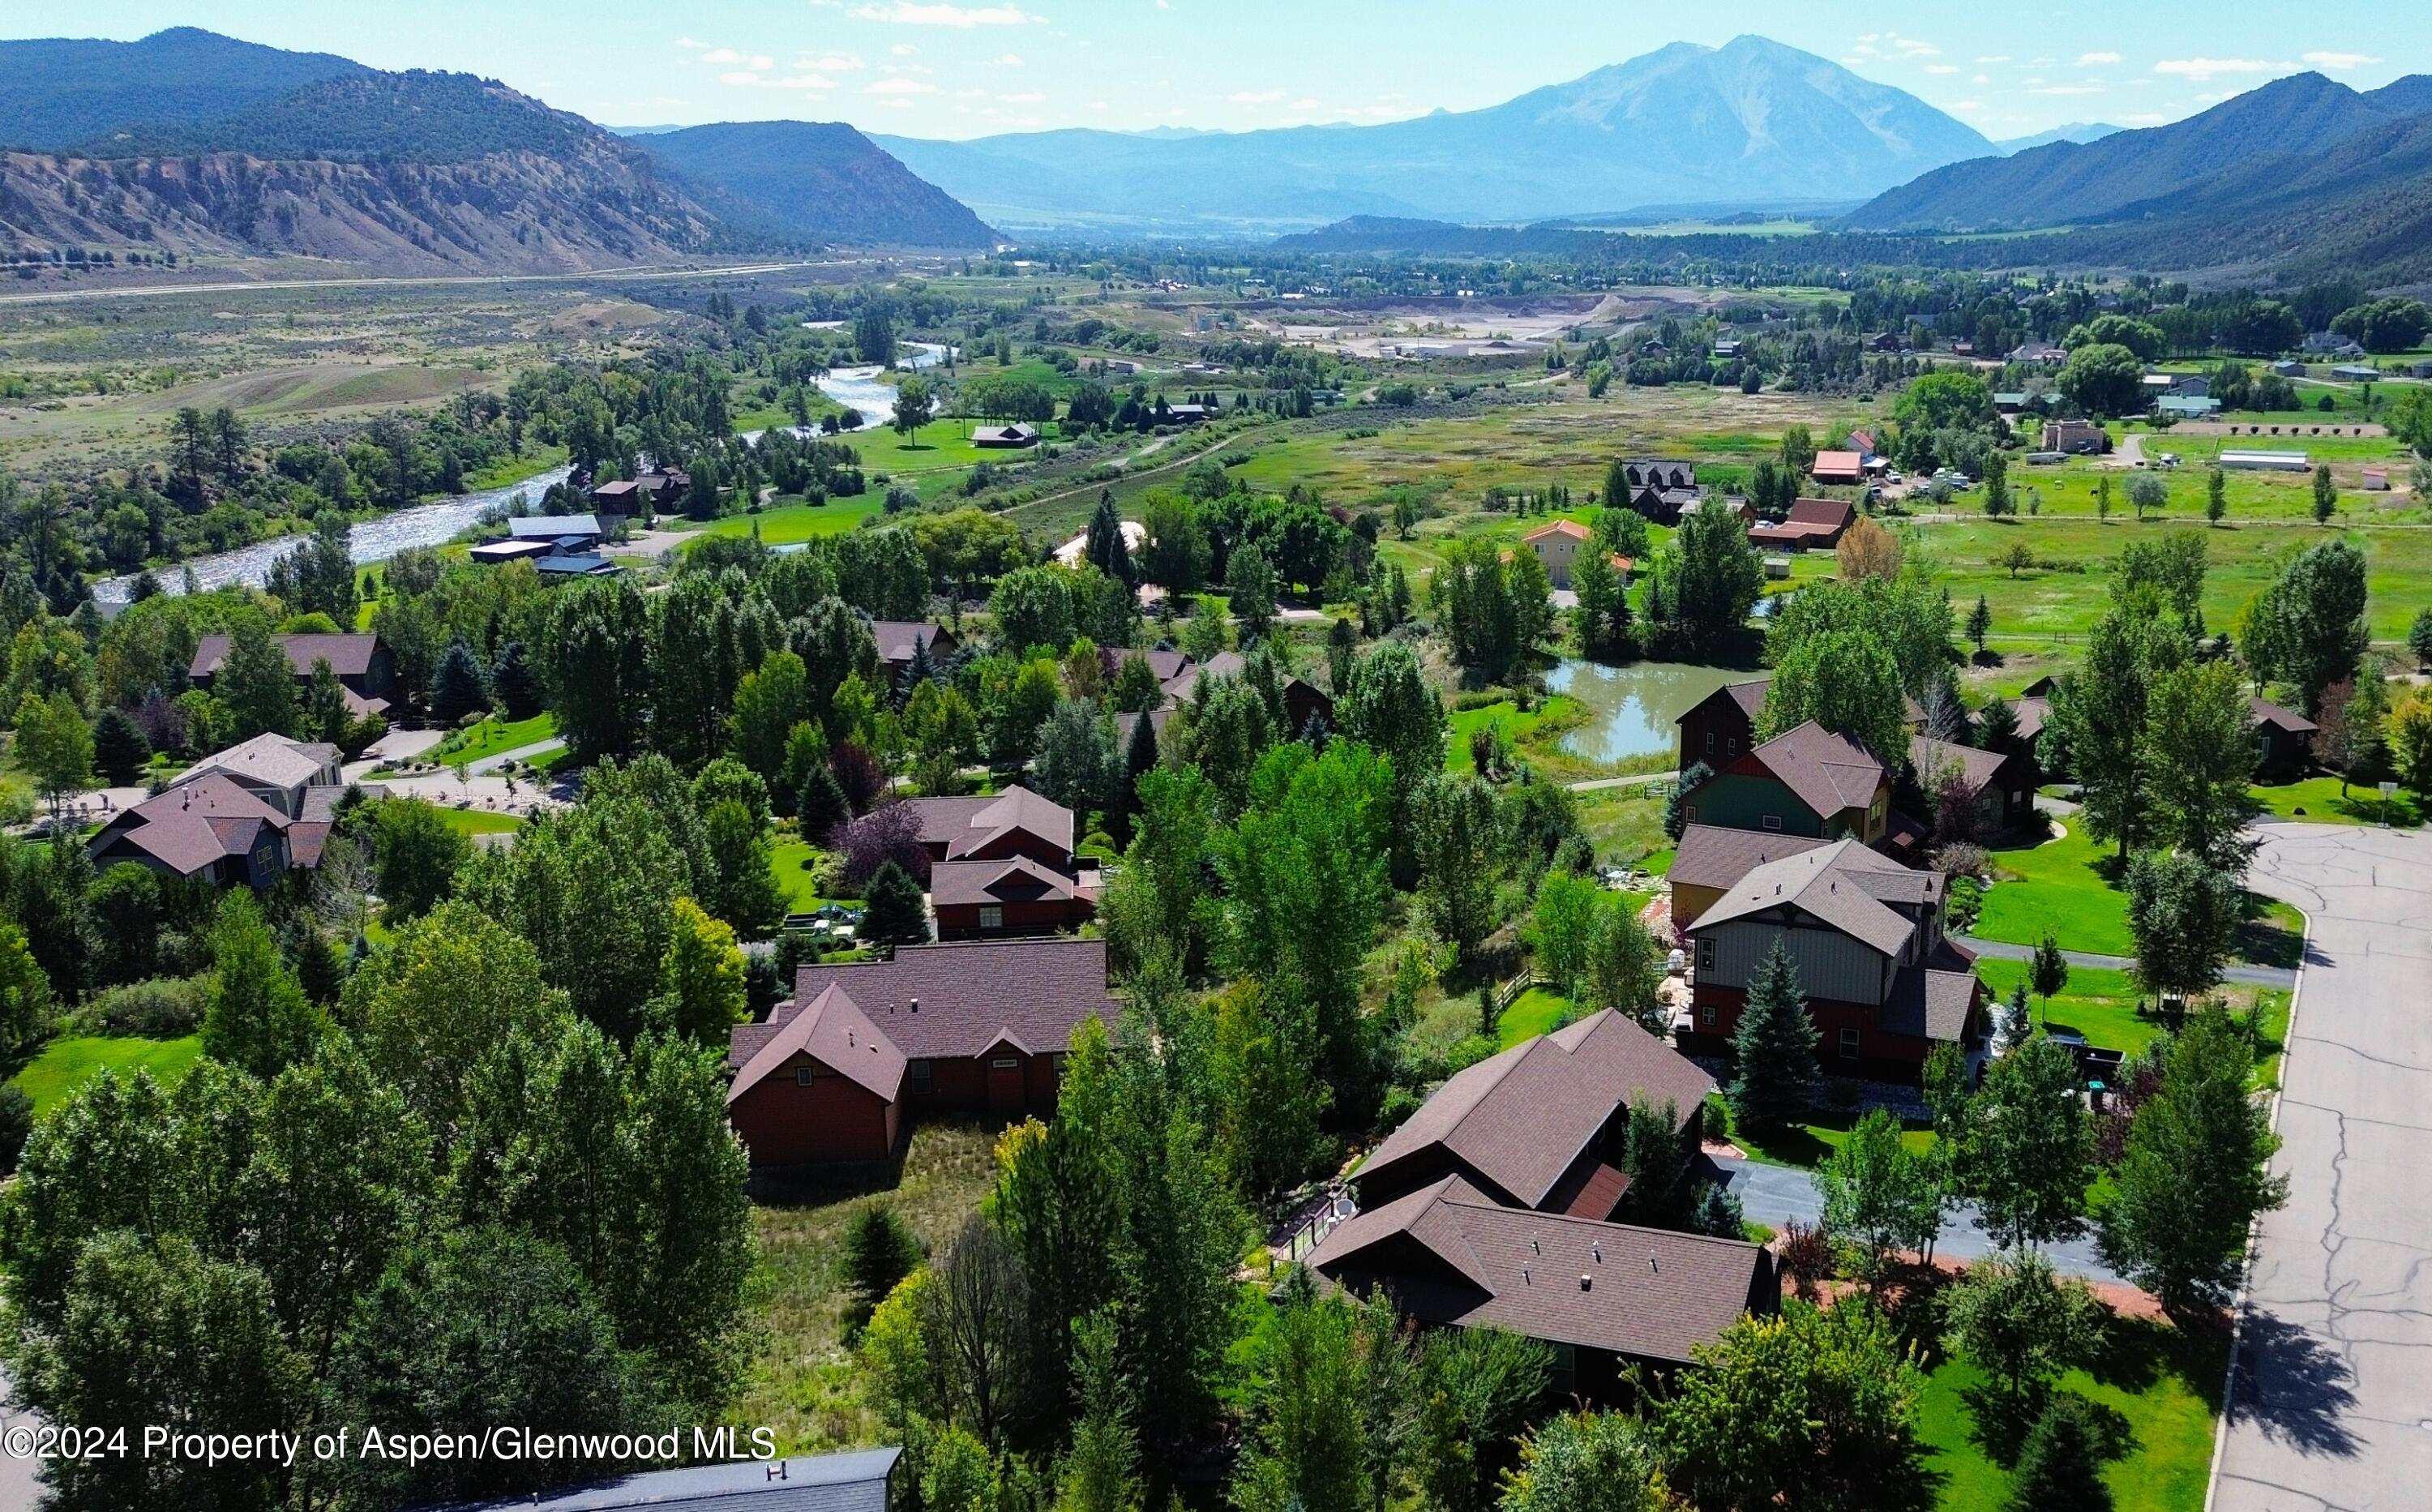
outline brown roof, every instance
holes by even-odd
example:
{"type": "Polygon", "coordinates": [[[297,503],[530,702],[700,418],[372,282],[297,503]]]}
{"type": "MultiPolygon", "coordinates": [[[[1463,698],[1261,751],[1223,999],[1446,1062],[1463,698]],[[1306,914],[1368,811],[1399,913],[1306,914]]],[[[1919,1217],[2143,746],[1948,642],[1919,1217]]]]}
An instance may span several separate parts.
{"type": "MultiPolygon", "coordinates": [[[[316,661],[326,659],[339,677],[367,675],[380,639],[374,634],[303,634],[274,637],[285,654],[296,675],[309,677],[316,661]]],[[[190,670],[192,679],[216,675],[227,654],[230,637],[221,633],[200,637],[190,670]]]]}
{"type": "Polygon", "coordinates": [[[221,859],[249,856],[265,829],[285,830],[286,816],[226,775],[213,772],[154,796],[116,816],[90,843],[88,852],[98,859],[121,844],[144,853],[182,875],[190,875],[221,859]]]}
{"type": "Polygon", "coordinates": [[[1695,1346],[1710,1343],[1740,1317],[1770,1272],[1769,1257],[1754,1244],[1499,1206],[1456,1176],[1337,1224],[1308,1262],[1328,1279],[1362,1286],[1383,1282],[1403,1309],[1426,1323],[1498,1327],[1543,1340],[1648,1359],[1687,1362],[1695,1346]]]}
{"type": "Polygon", "coordinates": [[[933,655],[939,654],[936,643],[941,636],[950,646],[953,640],[952,635],[931,622],[873,620],[871,626],[880,660],[887,665],[907,663],[915,657],[917,646],[923,641],[931,643],[933,655]]]}
{"type": "Polygon", "coordinates": [[[1717,698],[1727,698],[1737,705],[1752,725],[1761,714],[1769,686],[1769,679],[1755,679],[1750,681],[1723,685],[1676,719],[1675,723],[1683,722],[1697,710],[1717,698]]]}
{"type": "Polygon", "coordinates": [[[889,1102],[897,1099],[907,1059],[839,985],[829,985],[803,1010],[795,1013],[759,1045],[733,1079],[727,1096],[728,1104],[787,1065],[797,1055],[806,1055],[889,1102]]]}
{"type": "Polygon", "coordinates": [[[296,741],[274,733],[266,733],[199,759],[178,778],[175,786],[182,786],[213,772],[252,779],[280,789],[307,787],[327,770],[337,767],[343,759],[339,748],[324,743],[296,741]]]}
{"type": "Polygon", "coordinates": [[[1523,542],[1529,543],[1558,535],[1567,536],[1579,540],[1592,539],[1593,533],[1587,526],[1566,518],[1561,518],[1550,522],[1524,535],[1523,542]]]}
{"type": "Polygon", "coordinates": [[[1672,885],[1723,889],[1733,887],[1756,866],[1826,845],[1823,840],[1760,831],[1747,831],[1695,824],[1684,826],[1667,879],[1672,885]]]}
{"type": "Polygon", "coordinates": [[[1766,863],[1750,871],[1691,926],[1697,933],[1734,920],[1782,908],[1793,908],[1886,956],[1895,956],[1904,948],[1917,926],[1915,919],[1891,905],[1937,906],[1943,879],[1936,873],[1912,871],[1849,838],[1821,848],[1766,863]]]}
{"type": "Polygon", "coordinates": [[[1888,1032],[1953,1043],[1962,1041],[1981,990],[1973,971],[1974,955],[1946,939],[1922,962],[1902,968],[1883,1007],[1882,1026],[1888,1032]]]}
{"type": "Polygon", "coordinates": [[[1966,784],[1980,790],[1991,788],[2007,757],[2001,753],[1919,736],[1912,736],[1909,745],[1909,760],[1920,778],[1956,764],[1966,784]]]}
{"type": "Polygon", "coordinates": [[[1360,1170],[1364,1178],[1439,1145],[1484,1181],[1530,1208],[1544,1203],[1618,1110],[1639,1097],[1658,1106],[1669,1100],[1682,1122],[1697,1114],[1714,1083],[1703,1071],[1625,1016],[1608,1009],[1552,1033],[1531,1039],[1457,1073],[1381,1144],[1360,1170]]]}
{"type": "Polygon", "coordinates": [[[2272,726],[2296,735],[2311,735],[2319,730],[2318,723],[2293,711],[2259,697],[2252,697],[2249,703],[2255,723],[2272,726]]]}
{"type": "Polygon", "coordinates": [[[2036,696],[2019,698],[2014,705],[2018,735],[2021,740],[2032,741],[2038,738],[2049,718],[2050,703],[2048,698],[2036,696]]]}
{"type": "Polygon", "coordinates": [[[1861,741],[1831,731],[1811,720],[1754,747],[1750,754],[1818,816],[1829,817],[1849,808],[1867,808],[1886,776],[1884,766],[1861,741]]]}
{"type": "Polygon", "coordinates": [[[1152,674],[1161,685],[1177,677],[1191,667],[1192,661],[1187,653],[1175,650],[1108,647],[1101,650],[1102,667],[1108,677],[1114,676],[1124,660],[1138,659],[1146,663],[1152,674]]]}
{"type": "Polygon", "coordinates": [[[1847,501],[1802,498],[1796,500],[1787,514],[1787,520],[1794,523],[1824,527],[1835,531],[1846,529],[1854,518],[1854,506],[1847,501]]]}
{"type": "Polygon", "coordinates": [[[870,1023],[911,1058],[971,1058],[1003,1040],[1032,1053],[1061,1052],[1081,1021],[1095,1015],[1112,1024],[1119,1010],[1106,988],[1105,941],[1097,939],[970,943],[900,947],[891,961],[838,966],[804,966],[799,974],[793,1002],[780,1004],[768,1022],[735,1027],[731,1033],[729,1064],[742,1068],[759,1049],[830,986],[843,986],[870,1023]]]}
{"type": "Polygon", "coordinates": [[[928,797],[904,800],[920,819],[922,842],[945,844],[949,860],[966,857],[1009,830],[1022,829],[1069,854],[1074,840],[1074,816],[1071,811],[1026,789],[1015,785],[995,795],[957,797],[928,797]]]}
{"type": "Polygon", "coordinates": [[[932,865],[930,895],[935,906],[988,905],[1009,902],[1067,901],[1076,897],[1076,882],[1022,857],[1007,860],[948,861],[932,865]]]}

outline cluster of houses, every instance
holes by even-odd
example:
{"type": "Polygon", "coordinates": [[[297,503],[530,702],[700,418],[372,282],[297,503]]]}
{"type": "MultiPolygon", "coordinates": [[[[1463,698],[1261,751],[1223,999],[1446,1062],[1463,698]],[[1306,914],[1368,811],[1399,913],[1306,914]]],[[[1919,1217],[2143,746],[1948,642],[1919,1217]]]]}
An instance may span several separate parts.
{"type": "Polygon", "coordinates": [[[596,514],[578,515],[516,517],[506,521],[506,535],[470,548],[469,556],[476,563],[495,565],[512,561],[527,561],[547,579],[616,575],[622,569],[600,552],[609,530],[596,514]]]}
{"type": "MultiPolygon", "coordinates": [[[[129,861],[163,876],[221,887],[270,888],[285,871],[316,867],[347,785],[340,771],[341,754],[335,746],[265,734],[195,761],[159,793],[117,813],[87,842],[87,854],[96,870],[129,861]]],[[[364,788],[365,797],[380,796],[379,789],[364,788]]]]}

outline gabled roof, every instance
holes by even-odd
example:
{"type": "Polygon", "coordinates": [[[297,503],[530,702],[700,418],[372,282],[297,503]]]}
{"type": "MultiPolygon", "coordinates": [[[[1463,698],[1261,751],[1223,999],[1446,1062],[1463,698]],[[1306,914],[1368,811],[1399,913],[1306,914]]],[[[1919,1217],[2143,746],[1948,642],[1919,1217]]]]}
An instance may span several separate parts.
{"type": "Polygon", "coordinates": [[[1676,723],[1682,722],[1717,699],[1726,699],[1737,705],[1743,715],[1752,725],[1763,710],[1770,679],[1755,679],[1721,686],[1675,720],[1676,723]]]}
{"type": "Polygon", "coordinates": [[[1567,518],[1561,518],[1528,533],[1523,536],[1524,543],[1531,544],[1556,536],[1566,536],[1576,540],[1587,540],[1592,538],[1593,533],[1587,526],[1567,518]]]}
{"type": "MultiPolygon", "coordinates": [[[[380,639],[374,634],[301,634],[275,636],[296,676],[310,676],[317,660],[328,660],[339,677],[367,675],[380,639]]],[[[222,633],[201,636],[189,671],[192,678],[213,676],[220,671],[229,646],[229,637],[222,633]]]]}
{"type": "Polygon", "coordinates": [[[2023,696],[2013,704],[2018,738],[2024,741],[2034,741],[2040,734],[2049,719],[2051,705],[2048,698],[2041,696],[2023,696]]]}
{"type": "Polygon", "coordinates": [[[1820,479],[1828,476],[1856,475],[1862,470],[1864,459],[1859,452],[1852,450],[1832,450],[1817,452],[1811,468],[1811,476],[1820,479]]]}
{"type": "Polygon", "coordinates": [[[1883,1007],[1882,1026],[1888,1032],[1955,1044],[1965,1039],[1968,1017],[1982,993],[1973,970],[1974,955],[1945,938],[1923,962],[1902,968],[1883,1007]]]}
{"type": "Polygon", "coordinates": [[[728,1105],[781,1070],[801,1055],[806,1055],[887,1101],[897,1099],[906,1064],[906,1057],[853,1001],[841,985],[831,984],[761,1042],[732,1080],[727,1096],[728,1105]]]}
{"type": "Polygon", "coordinates": [[[181,787],[210,773],[224,773],[232,777],[249,779],[280,789],[300,788],[311,784],[328,769],[338,764],[341,753],[332,745],[294,741],[275,733],[265,733],[198,760],[172,783],[172,788],[181,787]]]}
{"type": "Polygon", "coordinates": [[[843,986],[860,1011],[905,1056],[917,1059],[977,1057],[1006,1032],[1040,1050],[1061,1051],[1081,1021],[1095,1015],[1112,1026],[1119,1007],[1106,989],[1105,941],[1057,939],[903,946],[890,961],[802,968],[792,1002],[780,1004],[768,1022],[735,1027],[731,1033],[729,1064],[745,1067],[762,1045],[831,986],[843,986]]]}
{"type": "Polygon", "coordinates": [[[1309,1257],[1310,1266],[1331,1279],[1388,1283],[1399,1307],[1426,1323],[1498,1327],[1543,1340],[1648,1359],[1686,1362],[1694,1346],[1710,1343],[1741,1317],[1771,1264],[1761,1247],[1742,1242],[1498,1206],[1461,1179],[1453,1176],[1339,1223],[1309,1257]],[[1418,1269],[1404,1241],[1427,1252],[1442,1269],[1434,1276],[1418,1269]]]}
{"type": "Polygon", "coordinates": [[[1023,857],[1004,860],[943,861],[932,865],[930,891],[933,904],[939,907],[1001,904],[1007,902],[1070,901],[1078,895],[1075,882],[1023,857]]]}
{"type": "Polygon", "coordinates": [[[1849,501],[1799,498],[1795,501],[1786,517],[1790,523],[1823,526],[1837,530],[1847,527],[1854,518],[1854,507],[1849,501]]]}
{"type": "Polygon", "coordinates": [[[951,642],[952,636],[934,623],[915,621],[872,620],[871,627],[881,662],[890,664],[909,662],[914,658],[918,645],[924,642],[930,643],[936,655],[936,641],[941,637],[951,642]]]}
{"type": "Polygon", "coordinates": [[[1887,775],[1883,765],[1861,741],[1831,731],[1811,720],[1754,747],[1748,755],[1775,775],[1816,815],[1826,818],[1849,808],[1867,808],[1887,775]]]}
{"type": "Polygon", "coordinates": [[[1439,1145],[1484,1180],[1530,1208],[1545,1202],[1617,1111],[1636,1096],[1659,1106],[1669,1100],[1682,1122],[1695,1115],[1714,1084],[1703,1071],[1625,1016],[1608,1009],[1552,1033],[1531,1039],[1457,1073],[1383,1141],[1360,1172],[1369,1178],[1439,1145]]]}
{"type": "Polygon", "coordinates": [[[156,795],[114,817],[91,841],[87,852],[97,858],[122,843],[144,853],[181,875],[190,875],[221,859],[249,856],[265,830],[283,831],[289,824],[285,815],[222,773],[211,772],[156,795]]]}
{"type": "Polygon", "coordinates": [[[993,796],[931,797],[902,800],[912,807],[920,821],[920,840],[925,843],[946,845],[946,859],[961,859],[983,848],[1009,830],[1022,830],[1068,854],[1073,845],[1075,823],[1072,812],[1017,784],[993,796]]]}
{"type": "Polygon", "coordinates": [[[1914,735],[1909,741],[1909,761],[1921,779],[1955,765],[1964,782],[1981,791],[1991,788],[2008,758],[2001,753],[1914,735]]]}
{"type": "Polygon", "coordinates": [[[1742,830],[1693,824],[1684,826],[1667,879],[1673,885],[1728,890],[1759,865],[1820,848],[1830,841],[1773,832],[1742,830]]]}
{"type": "Polygon", "coordinates": [[[2310,735],[2320,730],[2317,723],[2293,711],[2259,697],[2252,697],[2249,703],[2255,723],[2272,726],[2292,734],[2310,735]]]}
{"type": "Polygon", "coordinates": [[[1143,661],[1160,685],[1179,676],[1193,665],[1191,656],[1178,650],[1109,647],[1101,649],[1101,658],[1104,671],[1110,677],[1118,672],[1123,661],[1135,659],[1143,661]]]}
{"type": "Polygon", "coordinates": [[[1706,910],[1691,927],[1694,934],[1734,920],[1785,908],[1794,909],[1888,957],[1900,953],[1917,926],[1915,920],[1889,905],[1898,902],[1918,907],[1938,902],[1943,880],[1937,874],[1912,871],[1848,838],[1824,847],[1759,865],[1706,910]]]}

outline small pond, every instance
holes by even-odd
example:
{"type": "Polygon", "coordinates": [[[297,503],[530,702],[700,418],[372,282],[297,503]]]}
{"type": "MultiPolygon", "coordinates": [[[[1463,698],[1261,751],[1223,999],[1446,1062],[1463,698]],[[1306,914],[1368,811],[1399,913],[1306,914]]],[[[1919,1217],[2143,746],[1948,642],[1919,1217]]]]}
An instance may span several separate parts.
{"type": "Polygon", "coordinates": [[[1548,690],[1577,699],[1587,707],[1587,719],[1562,735],[1561,748],[1583,759],[1612,763],[1677,748],[1677,719],[1720,687],[1762,675],[1746,670],[1646,661],[1618,667],[1564,658],[1546,676],[1548,690]]]}

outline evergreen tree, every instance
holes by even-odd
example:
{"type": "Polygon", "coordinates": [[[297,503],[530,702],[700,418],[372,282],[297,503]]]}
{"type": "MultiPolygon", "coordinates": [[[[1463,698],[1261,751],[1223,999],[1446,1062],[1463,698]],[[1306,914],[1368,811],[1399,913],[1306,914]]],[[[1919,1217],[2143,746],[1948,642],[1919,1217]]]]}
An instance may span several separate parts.
{"type": "Polygon", "coordinates": [[[1136,586],[1138,582],[1117,506],[1111,489],[1103,489],[1087,531],[1086,560],[1108,577],[1122,583],[1127,590],[1136,586]]]}
{"type": "Polygon", "coordinates": [[[857,1329],[866,1324],[876,1308],[924,1259],[916,1236],[892,1204],[882,1198],[870,1201],[855,1211],[843,1234],[839,1277],[851,1300],[852,1324],[857,1329]]]}
{"type": "Polygon", "coordinates": [[[2020,1447],[2005,1512],[2111,1512],[2115,1501],[2101,1474],[2104,1436],[2086,1400],[2070,1393],[2057,1393],[2048,1402],[2020,1447]]]}
{"type": "Polygon", "coordinates": [[[1107,805],[1107,818],[1116,839],[1128,842],[1133,816],[1140,810],[1138,786],[1141,777],[1157,767],[1160,758],[1159,742],[1151,715],[1144,712],[1134,715],[1134,724],[1107,805]]]}
{"type": "Polygon", "coordinates": [[[1808,1112],[1820,1079],[1816,1057],[1821,1037],[1810,1017],[1797,967],[1783,942],[1778,940],[1760,962],[1749,984],[1734,1037],[1735,1068],[1726,1094],[1735,1118],[1757,1130],[1771,1130],[1786,1127],[1808,1112]]]}
{"type": "Polygon", "coordinates": [[[1685,799],[1714,775],[1713,769],[1700,759],[1682,772],[1666,797],[1664,824],[1666,836],[1676,841],[1680,839],[1687,824],[1685,799]]]}
{"type": "Polygon", "coordinates": [[[433,676],[431,696],[433,715],[445,723],[453,725],[470,715],[487,710],[489,695],[480,664],[470,647],[461,638],[451,641],[433,676]]]}
{"type": "Polygon", "coordinates": [[[132,783],[151,755],[150,743],[140,727],[122,708],[105,708],[93,726],[93,762],[95,769],[112,785],[123,786],[132,783]]]}
{"type": "Polygon", "coordinates": [[[889,859],[878,868],[868,884],[861,935],[864,940],[882,945],[927,943],[931,937],[922,890],[918,882],[897,863],[889,859]]]}
{"type": "Polygon", "coordinates": [[[240,741],[266,732],[289,735],[298,726],[294,671],[285,654],[261,619],[247,614],[230,629],[228,647],[212,685],[212,693],[229,711],[231,739],[240,741]]]}
{"type": "Polygon", "coordinates": [[[1986,655],[1986,644],[1993,623],[1993,618],[1987,598],[1981,594],[1969,614],[1966,630],[1967,637],[1975,644],[1980,661],[1986,655]]]}
{"type": "Polygon", "coordinates": [[[491,691],[510,721],[520,721],[530,718],[540,710],[543,691],[522,639],[509,639],[499,646],[491,669],[490,680],[491,691]]]}
{"type": "Polygon", "coordinates": [[[1115,1320],[1109,1309],[1072,1323],[1073,1371],[1080,1416],[1073,1428],[1072,1447],[1060,1465],[1059,1512],[1136,1512],[1141,1504],[1138,1437],[1129,1385],[1121,1373],[1115,1320]]]}

